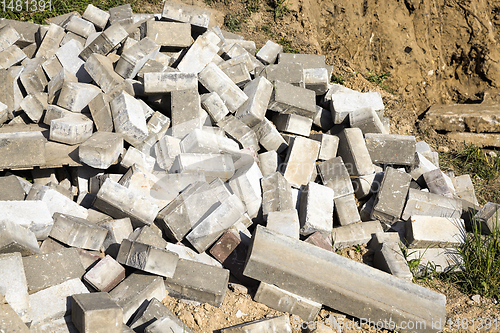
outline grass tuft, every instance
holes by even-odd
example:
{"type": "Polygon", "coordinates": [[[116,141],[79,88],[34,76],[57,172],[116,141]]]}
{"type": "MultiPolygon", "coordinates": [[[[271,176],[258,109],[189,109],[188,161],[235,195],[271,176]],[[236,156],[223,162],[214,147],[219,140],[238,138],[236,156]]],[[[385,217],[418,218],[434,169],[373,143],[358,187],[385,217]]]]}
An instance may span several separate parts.
{"type": "Polygon", "coordinates": [[[384,72],[380,74],[378,74],[372,71],[369,71],[366,76],[366,79],[370,82],[374,83],[378,85],[383,89],[390,93],[394,93],[392,89],[385,84],[385,80],[391,76],[391,72],[384,72]]]}
{"type": "Polygon", "coordinates": [[[344,80],[342,76],[340,75],[338,76],[333,73],[332,73],[331,77],[330,82],[335,84],[344,85],[344,80]]]}
{"type": "Polygon", "coordinates": [[[224,24],[230,32],[237,32],[241,31],[242,27],[242,22],[240,18],[236,15],[229,14],[224,17],[224,24]]]}
{"type": "Polygon", "coordinates": [[[283,52],[288,53],[300,53],[300,51],[296,48],[292,46],[292,42],[291,41],[284,38],[282,38],[277,41],[278,45],[279,43],[282,47],[283,45],[283,52]]]}

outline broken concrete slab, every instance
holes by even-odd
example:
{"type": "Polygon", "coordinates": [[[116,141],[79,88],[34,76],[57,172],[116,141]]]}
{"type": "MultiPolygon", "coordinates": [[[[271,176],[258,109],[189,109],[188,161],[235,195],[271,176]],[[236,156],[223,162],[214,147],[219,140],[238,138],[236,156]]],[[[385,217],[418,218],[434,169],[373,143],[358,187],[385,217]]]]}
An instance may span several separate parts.
{"type": "Polygon", "coordinates": [[[435,130],[442,130],[450,132],[464,132],[467,130],[476,133],[487,133],[500,132],[500,128],[498,125],[500,118],[500,107],[498,104],[483,103],[479,104],[461,104],[439,105],[432,105],[426,114],[426,118],[432,123],[435,130]]]}
{"type": "Polygon", "coordinates": [[[245,323],[233,326],[227,328],[221,329],[221,333],[252,333],[263,332],[276,333],[280,332],[285,333],[291,333],[292,329],[290,325],[290,321],[288,316],[284,315],[278,317],[266,318],[245,323]]]}

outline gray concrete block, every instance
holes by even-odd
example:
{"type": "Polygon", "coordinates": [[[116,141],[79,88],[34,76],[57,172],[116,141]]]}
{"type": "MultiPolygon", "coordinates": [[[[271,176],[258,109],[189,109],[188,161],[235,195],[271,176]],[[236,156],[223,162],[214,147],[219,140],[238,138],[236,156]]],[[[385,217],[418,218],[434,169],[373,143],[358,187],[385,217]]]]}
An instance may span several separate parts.
{"type": "Polygon", "coordinates": [[[62,86],[58,98],[57,105],[70,111],[77,112],[81,112],[85,110],[88,105],[101,91],[99,88],[93,85],[84,83],[76,82],[65,81],[62,86]]]}
{"type": "Polygon", "coordinates": [[[182,139],[191,132],[196,129],[201,129],[208,117],[208,114],[200,107],[200,97],[197,89],[185,90],[175,91],[171,93],[171,109],[172,131],[172,136],[182,139]]]}
{"type": "Polygon", "coordinates": [[[0,223],[0,235],[1,233],[0,242],[0,253],[7,253],[20,252],[22,256],[27,256],[41,253],[40,251],[35,234],[31,230],[27,229],[20,225],[14,222],[6,220],[2,220],[0,223]]]}
{"type": "Polygon", "coordinates": [[[262,195],[260,183],[263,176],[257,164],[255,162],[249,166],[245,167],[239,169],[228,182],[230,188],[243,202],[250,217],[251,218],[257,217],[261,207],[262,201],[262,195]]]}
{"type": "Polygon", "coordinates": [[[88,271],[83,277],[84,281],[88,283],[96,290],[102,292],[108,292],[114,288],[118,284],[125,279],[125,268],[122,266],[110,256],[108,254],[103,258],[88,271]]]}
{"type": "Polygon", "coordinates": [[[330,188],[310,181],[300,195],[300,206],[299,213],[301,230],[300,231],[301,235],[307,236],[317,231],[327,234],[331,233],[333,226],[334,198],[334,191],[330,188]]]}
{"type": "Polygon", "coordinates": [[[126,141],[132,145],[139,145],[148,135],[148,131],[145,117],[141,103],[128,93],[122,92],[111,101],[110,104],[116,133],[121,133],[126,141]]]}
{"type": "Polygon", "coordinates": [[[35,94],[44,90],[48,82],[42,67],[41,65],[46,59],[38,57],[33,59],[27,60],[24,66],[24,70],[20,73],[19,78],[27,94],[35,94]]]}
{"type": "MultiPolygon", "coordinates": [[[[247,69],[250,71],[254,71],[254,69],[263,65],[255,56],[255,52],[248,51],[241,45],[237,43],[234,39],[229,41],[225,39],[226,45],[221,48],[227,58],[235,59],[242,56],[250,59],[250,63],[246,60],[247,69]]],[[[255,43],[253,46],[255,47],[255,43]]]]}
{"type": "Polygon", "coordinates": [[[117,256],[117,261],[122,264],[131,267],[150,273],[166,277],[173,277],[179,258],[177,254],[166,250],[135,241],[131,241],[127,239],[124,239],[121,244],[119,252],[117,256]]]}
{"type": "Polygon", "coordinates": [[[132,273],[123,281],[109,293],[110,298],[117,303],[123,310],[123,323],[126,324],[137,310],[145,301],[149,301],[154,298],[163,300],[166,296],[166,293],[162,277],[138,273],[132,273]]]}
{"type": "Polygon", "coordinates": [[[177,67],[181,72],[198,73],[202,71],[211,61],[217,54],[219,50],[220,39],[213,31],[207,31],[197,38],[187,51],[177,66],[177,67]]]}
{"type": "Polygon", "coordinates": [[[463,258],[456,248],[423,248],[419,249],[413,248],[408,251],[409,252],[407,260],[419,260],[419,266],[416,272],[416,276],[421,276],[431,272],[442,272],[446,273],[463,269],[463,258]]]}
{"type": "Polygon", "coordinates": [[[375,252],[373,261],[374,267],[393,275],[397,277],[412,282],[413,276],[410,270],[407,262],[402,252],[398,243],[384,243],[381,245],[381,249],[375,252]]]}
{"type": "Polygon", "coordinates": [[[351,181],[349,175],[348,171],[343,161],[342,157],[338,156],[327,161],[322,162],[318,164],[318,170],[324,185],[333,189],[334,191],[334,197],[336,198],[350,194],[354,193],[354,189],[351,181]]]}
{"type": "Polygon", "coordinates": [[[96,132],[79,146],[79,155],[80,161],[94,168],[101,169],[107,169],[116,161],[123,151],[123,138],[120,134],[108,132],[96,132]]]}
{"type": "Polygon", "coordinates": [[[336,222],[341,226],[343,226],[354,223],[360,222],[361,218],[358,212],[355,196],[352,193],[347,195],[334,198],[335,214],[336,222]]]}
{"type": "Polygon", "coordinates": [[[209,63],[198,75],[198,78],[201,84],[210,92],[217,92],[226,105],[230,112],[235,112],[244,104],[248,97],[219,67],[213,63],[209,63]]]}
{"type": "Polygon", "coordinates": [[[372,219],[377,219],[388,224],[392,224],[400,220],[406,200],[411,179],[410,175],[402,171],[389,167],[387,167],[375,200],[373,211],[371,215],[372,219]]]}
{"type": "Polygon", "coordinates": [[[316,113],[313,119],[313,124],[317,126],[323,130],[326,131],[330,130],[334,125],[332,117],[331,112],[325,109],[320,106],[316,105],[316,113]]]}
{"type": "Polygon", "coordinates": [[[195,249],[200,253],[204,252],[210,246],[229,228],[239,220],[246,210],[244,204],[234,193],[224,200],[207,216],[199,221],[186,236],[186,238],[195,249]]]}
{"type": "Polygon", "coordinates": [[[227,328],[221,329],[221,333],[255,333],[260,332],[279,333],[291,333],[292,329],[290,325],[289,316],[283,315],[278,317],[266,318],[253,321],[233,326],[227,328]]]}
{"type": "Polygon", "coordinates": [[[403,244],[404,240],[405,239],[402,240],[399,233],[397,232],[378,232],[372,234],[372,238],[371,239],[368,243],[368,248],[371,250],[376,251],[380,251],[381,248],[383,243],[390,243],[403,244]]]}
{"type": "Polygon", "coordinates": [[[328,91],[327,95],[330,95],[330,109],[332,112],[333,119],[335,124],[341,124],[346,120],[350,113],[362,108],[368,107],[372,107],[375,111],[384,110],[384,105],[382,99],[381,94],[377,92],[370,92],[362,93],[340,85],[334,84],[332,88],[328,91]]]}
{"type": "Polygon", "coordinates": [[[129,35],[124,28],[119,24],[115,24],[110,26],[89,43],[85,47],[85,49],[79,54],[86,62],[92,54],[96,53],[104,56],[108,54],[120,43],[129,35]]]}
{"type": "Polygon", "coordinates": [[[23,110],[34,123],[38,123],[42,117],[45,110],[47,109],[48,105],[47,99],[48,97],[47,93],[40,92],[33,95],[28,95],[21,101],[20,105],[23,110]]]}
{"type": "Polygon", "coordinates": [[[0,294],[0,330],[4,330],[5,332],[9,331],[21,333],[29,333],[30,329],[25,325],[23,321],[12,308],[3,295],[4,294],[0,294]]]}
{"type": "Polygon", "coordinates": [[[312,179],[312,175],[315,167],[315,162],[319,152],[320,146],[319,142],[301,137],[296,137],[288,151],[285,163],[286,165],[284,173],[284,177],[289,181],[292,186],[299,187],[302,185],[306,185],[312,179]]]}
{"type": "Polygon", "coordinates": [[[374,169],[371,158],[364,139],[362,131],[358,128],[346,128],[338,134],[339,140],[338,155],[342,157],[348,171],[351,176],[360,176],[374,173],[374,169]]]}
{"type": "Polygon", "coordinates": [[[337,249],[340,248],[347,247],[359,244],[365,244],[369,242],[372,238],[372,234],[378,233],[383,231],[381,224],[377,221],[371,221],[367,222],[356,223],[345,226],[338,227],[333,229],[331,234],[333,243],[333,247],[337,249]]]}
{"type": "MultiPolygon", "coordinates": [[[[252,80],[251,76],[246,63],[245,62],[241,62],[231,65],[230,66],[230,60],[228,61],[222,62],[219,66],[223,71],[238,87],[242,88],[252,80]]],[[[249,57],[246,58],[249,59],[249,57]]]]}
{"type": "Polygon", "coordinates": [[[278,80],[279,81],[289,83],[294,85],[298,87],[305,88],[304,79],[304,74],[302,65],[298,63],[285,63],[281,64],[276,64],[264,66],[260,66],[255,69],[255,77],[263,76],[264,77],[273,83],[278,80]]]}
{"type": "Polygon", "coordinates": [[[107,230],[92,223],[84,219],[69,215],[56,213],[54,215],[54,224],[50,233],[49,236],[61,242],[70,246],[75,247],[99,251],[107,234],[107,230]]]}
{"type": "Polygon", "coordinates": [[[305,321],[314,321],[321,309],[322,305],[318,303],[299,296],[264,282],[261,282],[254,296],[254,301],[265,304],[267,306],[278,311],[284,312],[296,315],[305,321]]]}
{"type": "Polygon", "coordinates": [[[83,18],[81,18],[77,16],[72,16],[66,26],[66,30],[74,33],[84,38],[88,38],[90,34],[97,32],[93,23],[83,18]]]}
{"type": "Polygon", "coordinates": [[[113,63],[109,58],[104,55],[96,53],[94,53],[87,58],[84,67],[85,69],[95,82],[105,93],[109,93],[121,83],[123,79],[119,74],[114,71],[114,67],[113,63]]]}
{"type": "Polygon", "coordinates": [[[35,34],[39,28],[38,24],[14,20],[7,19],[3,19],[0,22],[0,27],[4,27],[8,25],[15,29],[19,33],[20,37],[16,43],[21,47],[25,47],[30,44],[35,43],[35,34]]]}
{"type": "Polygon", "coordinates": [[[78,279],[72,279],[37,292],[30,295],[30,301],[32,312],[32,321],[31,325],[35,326],[45,322],[60,318],[70,313],[71,309],[71,302],[68,302],[68,297],[79,294],[88,294],[89,292],[83,283],[78,279]]]}
{"type": "MultiPolygon", "coordinates": [[[[52,103],[56,103],[63,85],[67,81],[74,82],[78,82],[78,78],[72,73],[65,69],[61,67],[60,71],[53,77],[51,79],[47,86],[48,90],[48,102],[52,104],[52,103]]],[[[43,121],[47,124],[50,125],[50,122],[43,121]]],[[[49,105],[49,109],[50,107],[52,105],[49,105]]]]}
{"type": "Polygon", "coordinates": [[[417,320],[426,322],[428,327],[437,320],[445,321],[446,312],[446,298],[442,295],[411,283],[386,274],[361,263],[355,262],[349,259],[306,243],[283,236],[258,226],[253,237],[252,251],[248,259],[244,274],[291,292],[359,318],[368,316],[373,321],[383,320],[389,318],[399,327],[402,321],[417,320]],[[335,271],[343,274],[333,276],[327,272],[335,271]],[[318,260],[323,261],[325,265],[317,265],[318,260]],[[339,282],[338,276],[346,277],[339,282]],[[294,261],[286,259],[293,255],[294,261]],[[307,271],[307,277],[302,273],[307,271]],[[343,301],[339,302],[339,296],[343,301]]]}
{"type": "Polygon", "coordinates": [[[155,145],[154,148],[156,157],[156,161],[159,167],[164,170],[169,170],[172,165],[174,161],[175,157],[181,153],[180,143],[180,139],[168,135],[164,135],[155,145]]]}
{"type": "Polygon", "coordinates": [[[147,155],[134,147],[130,146],[125,153],[122,158],[120,165],[126,168],[130,168],[135,165],[141,169],[148,173],[152,173],[155,163],[154,157],[147,155]]]}
{"type": "Polygon", "coordinates": [[[290,183],[285,179],[281,173],[275,172],[261,179],[262,195],[262,207],[264,218],[271,212],[289,210],[294,209],[295,205],[292,198],[292,192],[290,183]]]}
{"type": "Polygon", "coordinates": [[[309,137],[312,125],[312,119],[305,117],[293,114],[280,114],[278,113],[273,116],[273,121],[276,127],[280,131],[300,135],[307,137],[309,137]]]}
{"type": "Polygon", "coordinates": [[[11,174],[11,175],[0,177],[0,201],[21,201],[25,199],[25,192],[21,184],[16,176],[11,174]]]}
{"type": "Polygon", "coordinates": [[[81,43],[74,39],[72,39],[66,43],[57,50],[55,54],[63,68],[67,70],[78,78],[79,82],[83,82],[87,83],[92,82],[92,78],[89,74],[84,67],[85,63],[79,56],[80,52],[84,49],[81,43]]]}
{"type": "Polygon", "coordinates": [[[41,132],[18,132],[16,133],[0,133],[0,168],[23,168],[44,165],[45,163],[45,145],[46,141],[41,132]]]}
{"type": "Polygon", "coordinates": [[[260,123],[264,119],[268,104],[273,91],[273,86],[265,77],[260,77],[253,80],[245,86],[244,91],[248,98],[239,108],[234,115],[251,128],[252,127],[260,123]]]}
{"type": "Polygon", "coordinates": [[[227,181],[234,175],[235,169],[231,156],[226,154],[206,154],[186,153],[182,153],[177,155],[169,172],[172,173],[196,173],[203,172],[208,182],[220,177],[223,181],[227,181]]]}
{"type": "Polygon", "coordinates": [[[430,192],[447,197],[453,198],[455,191],[452,183],[448,176],[446,176],[440,169],[437,169],[427,172],[422,175],[428,188],[430,192]]]}
{"type": "Polygon", "coordinates": [[[195,261],[201,263],[216,267],[222,268],[222,265],[215,259],[206,253],[198,253],[190,248],[186,246],[181,243],[176,244],[168,243],[166,249],[170,251],[178,254],[180,259],[189,260],[195,261]]]}
{"type": "Polygon", "coordinates": [[[162,13],[162,19],[168,21],[181,22],[190,23],[194,31],[205,31],[208,27],[209,22],[211,13],[209,11],[193,6],[171,2],[169,1],[165,2],[162,13]]]}
{"type": "Polygon", "coordinates": [[[91,4],[89,4],[84,12],[82,16],[82,18],[93,23],[95,27],[99,30],[104,30],[109,19],[110,15],[107,11],[102,10],[96,7],[91,4]]]}
{"type": "Polygon", "coordinates": [[[500,205],[492,202],[487,202],[475,215],[475,221],[472,223],[480,223],[480,229],[483,234],[490,234],[494,232],[499,228],[500,205]]]}
{"type": "Polygon", "coordinates": [[[228,138],[199,129],[194,129],[181,140],[180,144],[181,152],[184,153],[198,153],[231,154],[239,153],[239,145],[234,141],[228,138]]]}
{"type": "Polygon", "coordinates": [[[462,201],[460,200],[448,198],[443,196],[410,188],[408,194],[404,211],[402,215],[402,220],[407,220],[412,216],[417,215],[432,216],[456,218],[460,218],[462,214],[462,201]]]}
{"type": "Polygon", "coordinates": [[[76,114],[65,117],[51,120],[49,140],[64,143],[70,145],[75,145],[83,142],[92,136],[93,126],[93,122],[86,116],[82,114],[76,114]]]}
{"type": "Polygon", "coordinates": [[[36,58],[40,58],[44,57],[47,59],[53,56],[59,47],[60,43],[63,38],[65,34],[65,29],[60,26],[53,24],[50,24],[46,33],[36,53],[36,58]]]}
{"type": "Polygon", "coordinates": [[[202,303],[206,303],[219,308],[222,304],[226,293],[229,276],[229,271],[225,269],[205,264],[190,260],[180,259],[179,260],[176,270],[172,278],[165,278],[164,285],[170,296],[178,298],[192,300],[202,303]]]}
{"type": "Polygon", "coordinates": [[[292,209],[288,210],[283,210],[271,212],[267,213],[267,228],[279,233],[283,234],[292,238],[299,239],[300,225],[298,213],[296,209],[292,209]]]}
{"type": "Polygon", "coordinates": [[[31,230],[39,241],[47,238],[53,223],[52,214],[49,210],[45,202],[37,201],[32,201],[0,201],[0,211],[2,211],[2,220],[6,222],[12,222],[31,230]]]}
{"type": "Polygon", "coordinates": [[[415,147],[416,141],[414,136],[382,134],[366,134],[365,136],[366,146],[372,159],[373,163],[382,164],[407,165],[414,165],[415,161],[415,147]]]}
{"type": "Polygon", "coordinates": [[[39,200],[45,202],[51,215],[51,216],[56,212],[82,218],[85,219],[88,215],[87,209],[81,206],[56,190],[46,186],[42,186],[39,191],[34,194],[32,198],[28,198],[28,200],[39,200]]]}
{"type": "Polygon", "coordinates": [[[161,46],[167,47],[170,49],[175,49],[188,47],[192,44],[193,40],[191,36],[191,25],[187,23],[158,21],[148,21],[143,24],[145,37],[152,39],[155,43],[161,46]]]}
{"type": "Polygon", "coordinates": [[[328,234],[328,236],[323,235],[321,232],[317,231],[307,237],[304,241],[315,246],[319,247],[328,251],[332,251],[334,250],[332,241],[331,236],[331,234],[328,234]]]}
{"type": "Polygon", "coordinates": [[[321,143],[320,150],[318,156],[318,160],[322,160],[324,161],[329,160],[336,157],[339,143],[339,139],[337,136],[321,133],[311,133],[309,136],[310,139],[317,141],[321,143]]]}
{"type": "Polygon", "coordinates": [[[25,53],[17,46],[13,45],[0,52],[0,68],[5,69],[7,69],[18,64],[22,61],[27,57],[25,53]]]}
{"type": "Polygon", "coordinates": [[[384,134],[388,135],[389,133],[385,128],[379,117],[375,111],[372,107],[367,107],[365,108],[361,108],[349,113],[349,122],[351,127],[355,127],[360,128],[363,134],[372,133],[377,133],[384,134]]]}
{"type": "Polygon", "coordinates": [[[129,217],[134,227],[138,227],[151,224],[154,220],[159,211],[159,207],[153,203],[149,196],[145,196],[140,192],[129,189],[117,183],[110,179],[106,179],[106,180],[99,190],[94,203],[94,207],[114,218],[119,219],[129,217]]]}
{"type": "MultiPolygon", "coordinates": [[[[27,285],[22,258],[20,253],[0,254],[0,286],[2,298],[8,303],[23,322],[30,322],[31,318],[31,310],[29,300],[27,285]]],[[[4,321],[3,317],[0,322],[4,321]]],[[[4,325],[0,324],[0,328],[4,325]]]]}
{"type": "Polygon", "coordinates": [[[2,51],[6,49],[12,45],[18,40],[19,40],[21,36],[19,34],[16,30],[16,29],[11,26],[7,24],[7,25],[2,26],[0,29],[0,51],[2,51]]]}
{"type": "Polygon", "coordinates": [[[265,152],[258,155],[259,159],[259,167],[263,176],[265,177],[277,171],[279,160],[278,154],[274,151],[267,151],[269,152],[265,152]]]}
{"type": "Polygon", "coordinates": [[[274,150],[280,153],[286,149],[288,145],[276,128],[270,121],[265,118],[264,120],[254,127],[252,128],[255,132],[260,143],[265,149],[269,151],[274,150]]]}
{"type": "Polygon", "coordinates": [[[152,227],[148,226],[143,226],[145,227],[137,228],[128,236],[128,240],[141,243],[159,248],[166,249],[168,242],[162,238],[161,230],[157,229],[160,233],[155,232],[152,227]]]}
{"type": "Polygon", "coordinates": [[[111,8],[108,10],[110,15],[109,20],[109,24],[112,25],[120,25],[124,27],[128,27],[130,25],[134,23],[133,17],[134,15],[130,4],[127,4],[123,5],[111,8]]]}
{"type": "Polygon", "coordinates": [[[4,112],[3,118],[5,122],[7,120],[5,117],[6,115],[8,119],[13,119],[13,111],[18,110],[20,102],[23,98],[23,94],[21,91],[21,87],[18,82],[21,74],[25,69],[21,66],[14,66],[4,71],[0,71],[0,76],[1,80],[0,87],[2,88],[0,94],[0,100],[3,104],[7,105],[7,116],[4,112]]]}
{"type": "Polygon", "coordinates": [[[249,127],[244,123],[242,121],[231,115],[229,115],[217,122],[217,126],[224,130],[229,137],[237,141],[244,149],[249,148],[254,149],[254,151],[259,151],[259,142],[256,134],[254,130],[249,127]]]}
{"type": "Polygon", "coordinates": [[[153,94],[164,93],[182,90],[197,89],[198,87],[198,80],[197,76],[193,73],[173,72],[153,72],[149,73],[144,73],[144,92],[147,94],[153,94]]]}
{"type": "Polygon", "coordinates": [[[108,230],[108,233],[103,244],[104,251],[106,250],[111,246],[117,247],[121,243],[123,239],[127,238],[133,231],[132,225],[130,219],[131,218],[125,218],[121,219],[118,219],[105,222],[98,225],[108,230]]]}
{"type": "Polygon", "coordinates": [[[211,92],[213,93],[205,94],[200,96],[201,105],[203,108],[211,117],[215,122],[220,122],[227,114],[228,116],[229,111],[224,103],[220,97],[216,92],[211,92]]]}
{"type": "Polygon", "coordinates": [[[460,246],[465,242],[465,228],[463,219],[423,216],[412,216],[405,225],[406,233],[405,237],[409,247],[416,248],[433,248],[438,247],[442,248],[460,246]]]}
{"type": "Polygon", "coordinates": [[[303,69],[304,77],[305,88],[314,91],[318,95],[323,95],[328,91],[330,79],[330,76],[327,68],[307,68],[303,69]]]}
{"type": "Polygon", "coordinates": [[[50,80],[49,83],[63,68],[61,64],[56,56],[54,56],[49,59],[47,59],[43,64],[42,62],[42,67],[45,72],[50,80]]]}
{"type": "Polygon", "coordinates": [[[275,43],[275,42],[268,40],[266,43],[259,51],[255,56],[265,64],[272,64],[276,62],[279,53],[283,52],[283,47],[280,45],[275,43]]]}
{"type": "Polygon", "coordinates": [[[96,292],[98,293],[93,293],[73,295],[71,298],[71,306],[72,310],[71,314],[72,322],[80,333],[96,333],[100,332],[119,333],[123,333],[123,311],[117,303],[113,301],[107,293],[103,292],[96,292]]]}
{"type": "Polygon", "coordinates": [[[147,61],[156,57],[159,52],[160,46],[151,39],[147,37],[145,37],[135,44],[123,51],[119,60],[116,65],[115,70],[121,76],[126,79],[130,79],[134,78],[147,61]]]}
{"type": "Polygon", "coordinates": [[[420,153],[417,152],[415,155],[415,164],[412,168],[411,166],[409,173],[412,177],[421,187],[425,187],[426,183],[422,176],[425,173],[433,170],[440,169],[436,166],[430,161],[420,153]]]}
{"type": "Polygon", "coordinates": [[[145,330],[149,330],[153,332],[162,332],[166,331],[174,333],[193,333],[193,331],[178,318],[165,306],[161,302],[155,298],[153,298],[146,307],[139,309],[138,313],[134,317],[132,321],[131,328],[135,330],[135,332],[144,332],[145,330]]]}
{"type": "Polygon", "coordinates": [[[282,113],[291,113],[306,117],[313,119],[316,114],[316,100],[315,93],[310,90],[295,86],[285,82],[278,81],[274,82],[274,90],[269,103],[268,108],[271,110],[282,113]]]}

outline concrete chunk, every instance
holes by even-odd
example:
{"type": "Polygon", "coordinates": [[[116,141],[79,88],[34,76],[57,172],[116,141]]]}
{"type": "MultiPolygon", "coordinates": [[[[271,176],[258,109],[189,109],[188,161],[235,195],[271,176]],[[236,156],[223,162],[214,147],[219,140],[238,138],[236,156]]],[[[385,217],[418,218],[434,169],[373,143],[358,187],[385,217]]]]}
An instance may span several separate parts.
{"type": "Polygon", "coordinates": [[[128,239],[124,239],[121,244],[119,252],[117,256],[117,261],[122,264],[154,274],[166,277],[171,277],[174,275],[179,257],[176,253],[135,241],[131,241],[128,239]]]}
{"type": "Polygon", "coordinates": [[[316,99],[315,94],[313,91],[295,86],[285,82],[278,81],[274,82],[274,90],[269,103],[268,108],[271,110],[282,113],[291,113],[313,119],[316,114],[316,99]]]}
{"type": "Polygon", "coordinates": [[[300,196],[300,206],[299,213],[301,229],[300,234],[306,236],[318,231],[328,234],[331,233],[333,225],[334,192],[331,188],[311,182],[309,182],[300,196]]]}
{"type": "MultiPolygon", "coordinates": [[[[30,306],[26,280],[21,253],[12,253],[8,254],[0,254],[0,287],[2,298],[5,296],[4,300],[8,303],[23,322],[29,322],[31,319],[31,310],[30,306]]],[[[0,319],[0,323],[4,321],[4,318],[0,319]]],[[[0,324],[0,330],[3,325],[0,324]]]]}
{"type": "Polygon", "coordinates": [[[148,131],[145,116],[140,102],[126,92],[122,92],[111,101],[110,104],[116,133],[121,133],[126,141],[133,145],[139,145],[148,135],[148,131]]]}
{"type": "Polygon", "coordinates": [[[201,84],[210,92],[217,92],[226,105],[230,112],[235,112],[244,104],[248,97],[244,92],[240,90],[236,84],[218,67],[214,63],[210,63],[199,73],[198,77],[201,84]]]}
{"type": "Polygon", "coordinates": [[[95,333],[99,332],[119,333],[123,333],[123,311],[118,304],[113,301],[107,293],[101,292],[96,293],[90,293],[73,295],[71,298],[71,306],[72,310],[71,314],[72,322],[80,333],[95,333]]]}
{"type": "Polygon", "coordinates": [[[106,11],[100,9],[96,7],[91,4],[89,4],[86,9],[82,16],[82,18],[93,23],[96,28],[100,30],[104,30],[110,16],[110,14],[106,11]]]}
{"type": "Polygon", "coordinates": [[[110,298],[117,303],[123,310],[123,324],[127,323],[138,308],[142,305],[144,301],[149,301],[154,298],[163,300],[166,296],[166,293],[162,278],[157,276],[138,273],[132,273],[123,281],[109,293],[110,298]]]}
{"type": "Polygon", "coordinates": [[[413,165],[415,162],[415,147],[416,141],[414,136],[383,134],[366,134],[365,136],[366,146],[372,159],[373,163],[382,164],[409,165],[413,165]]]}
{"type": "Polygon", "coordinates": [[[139,227],[145,225],[150,225],[154,220],[159,210],[158,206],[152,202],[150,198],[137,191],[130,190],[110,179],[106,179],[106,180],[99,190],[94,203],[94,207],[111,216],[118,219],[129,217],[134,227],[139,227]]]}
{"type": "Polygon", "coordinates": [[[244,104],[236,111],[235,116],[250,127],[252,127],[260,123],[264,119],[268,104],[273,91],[273,86],[265,77],[260,77],[253,80],[248,84],[245,87],[243,91],[248,97],[244,104]]]}
{"type": "Polygon", "coordinates": [[[223,181],[227,181],[233,176],[235,171],[233,161],[230,155],[224,154],[208,154],[186,153],[182,153],[176,156],[173,164],[169,172],[172,173],[194,173],[203,172],[208,182],[220,177],[223,181]]]}
{"type": "Polygon", "coordinates": [[[33,326],[65,316],[71,311],[71,307],[68,301],[68,297],[79,294],[88,294],[89,292],[83,283],[78,279],[72,279],[65,282],[37,292],[31,295],[30,296],[30,302],[32,309],[32,324],[33,326]]]}
{"type": "Polygon", "coordinates": [[[107,234],[107,230],[92,223],[84,219],[69,215],[54,213],[54,224],[50,233],[49,236],[61,242],[70,246],[75,247],[99,251],[107,234]]]}
{"type": "Polygon", "coordinates": [[[12,222],[31,230],[39,241],[47,238],[53,223],[52,214],[49,210],[45,202],[27,200],[29,201],[0,201],[0,210],[2,213],[2,220],[5,222],[12,222]]]}
{"type": "Polygon", "coordinates": [[[111,290],[125,278],[125,268],[123,267],[109,255],[107,255],[102,259],[83,276],[83,279],[88,283],[96,290],[102,292],[108,292],[111,290]]]}
{"type": "Polygon", "coordinates": [[[36,254],[40,253],[40,251],[35,234],[30,230],[23,227],[15,222],[2,220],[0,223],[0,253],[7,253],[20,252],[22,256],[27,256],[36,254]]]}
{"type": "Polygon", "coordinates": [[[164,285],[170,296],[178,298],[192,300],[202,303],[207,303],[218,308],[222,305],[226,292],[230,273],[228,270],[190,260],[180,259],[179,260],[176,270],[172,278],[165,278],[164,285]]]}
{"type": "Polygon", "coordinates": [[[210,18],[210,12],[199,8],[198,7],[166,1],[163,8],[162,15],[162,19],[169,21],[190,23],[194,30],[199,31],[205,31],[208,27],[209,22],[210,18]]]}
{"type": "Polygon", "coordinates": [[[86,116],[82,114],[76,114],[70,116],[51,120],[50,131],[50,135],[49,137],[51,141],[55,141],[71,145],[75,145],[83,142],[92,136],[93,126],[93,122],[86,116]]]}
{"type": "Polygon", "coordinates": [[[453,199],[439,195],[410,188],[409,190],[405,208],[402,217],[403,220],[408,220],[411,216],[418,215],[443,217],[460,218],[462,214],[462,204],[461,200],[453,199]]]}
{"type": "Polygon", "coordinates": [[[406,240],[410,247],[421,248],[432,247],[430,248],[441,247],[441,248],[448,247],[459,246],[465,242],[465,230],[464,221],[461,219],[438,217],[419,216],[412,216],[406,224],[405,226],[406,232],[406,240]]]}

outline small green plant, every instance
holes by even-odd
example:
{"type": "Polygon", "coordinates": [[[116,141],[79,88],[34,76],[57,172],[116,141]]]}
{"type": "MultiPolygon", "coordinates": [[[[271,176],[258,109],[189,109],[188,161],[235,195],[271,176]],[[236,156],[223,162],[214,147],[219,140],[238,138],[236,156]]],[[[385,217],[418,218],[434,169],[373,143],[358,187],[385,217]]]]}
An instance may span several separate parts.
{"type": "Polygon", "coordinates": [[[225,16],[224,20],[224,24],[228,29],[229,31],[233,32],[237,32],[241,30],[242,28],[242,24],[241,19],[237,16],[230,14],[229,14],[225,16]]]}
{"type": "Polygon", "coordinates": [[[399,242],[399,247],[404,257],[413,276],[413,281],[419,280],[423,280],[432,279],[438,276],[437,270],[441,265],[437,265],[433,262],[427,262],[424,266],[422,263],[422,259],[429,247],[427,247],[424,251],[420,253],[414,258],[412,258],[416,251],[409,252],[409,249],[403,244],[399,242]]]}
{"type": "Polygon", "coordinates": [[[274,34],[272,30],[272,27],[270,25],[264,24],[266,25],[262,25],[261,30],[269,36],[269,37],[274,38],[274,34]]]}
{"type": "Polygon", "coordinates": [[[499,297],[500,293],[500,264],[500,218],[498,215],[492,231],[489,235],[482,235],[481,222],[477,220],[473,219],[472,224],[472,232],[465,235],[465,243],[461,246],[457,248],[463,259],[463,270],[451,274],[451,281],[456,283],[462,288],[463,292],[470,294],[479,294],[485,297],[499,297]]]}
{"type": "Polygon", "coordinates": [[[260,7],[259,0],[246,0],[246,4],[245,6],[249,14],[253,13],[258,12],[260,7]]]}
{"type": "Polygon", "coordinates": [[[288,9],[289,3],[288,5],[287,0],[274,0],[273,7],[274,16],[274,20],[276,21],[282,18],[288,13],[290,12],[289,7],[288,9]]]}
{"type": "Polygon", "coordinates": [[[374,83],[380,86],[380,87],[388,92],[393,93],[393,90],[384,83],[384,82],[387,78],[391,76],[391,72],[384,72],[380,74],[378,74],[372,71],[369,71],[366,76],[366,79],[370,82],[374,83]]]}
{"type": "Polygon", "coordinates": [[[333,73],[332,73],[330,81],[332,83],[343,85],[344,85],[344,80],[342,76],[340,75],[338,76],[333,73]]]}
{"type": "Polygon", "coordinates": [[[362,251],[362,249],[360,245],[358,244],[354,246],[354,249],[357,253],[361,253],[362,251]]]}
{"type": "Polygon", "coordinates": [[[283,52],[288,53],[300,53],[300,51],[292,46],[292,42],[291,41],[284,38],[280,38],[282,39],[278,40],[278,44],[282,45],[283,47],[283,52]]]}
{"type": "Polygon", "coordinates": [[[483,150],[476,146],[466,144],[464,149],[457,154],[457,158],[463,161],[463,165],[465,173],[475,174],[481,178],[490,181],[496,178],[500,175],[500,157],[498,156],[494,158],[489,158],[483,150]]]}

